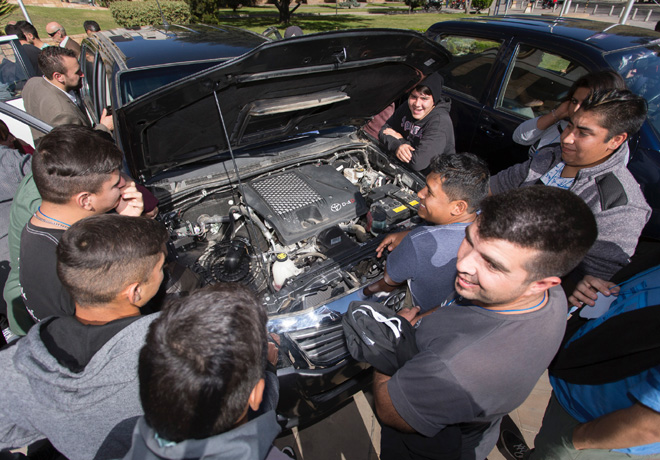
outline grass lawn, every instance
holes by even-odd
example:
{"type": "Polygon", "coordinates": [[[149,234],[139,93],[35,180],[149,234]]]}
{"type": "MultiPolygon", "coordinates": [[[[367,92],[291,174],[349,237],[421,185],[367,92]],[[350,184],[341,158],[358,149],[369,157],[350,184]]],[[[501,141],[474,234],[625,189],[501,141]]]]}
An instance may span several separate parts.
{"type": "MultiPolygon", "coordinates": [[[[49,37],[46,33],[46,24],[53,21],[60,23],[66,30],[68,34],[73,35],[84,33],[83,22],[87,20],[94,20],[98,22],[102,29],[109,29],[117,26],[109,10],[94,10],[71,8],[62,8],[44,7],[26,6],[27,11],[33,24],[37,29],[42,40],[46,41],[49,37]]],[[[19,7],[15,6],[12,12],[8,15],[0,18],[0,25],[4,31],[5,24],[12,20],[16,21],[25,19],[19,7]]]]}
{"type": "MultiPolygon", "coordinates": [[[[335,15],[335,4],[319,5],[303,5],[297,9],[292,18],[291,25],[297,25],[306,33],[355,28],[395,28],[416,30],[422,32],[435,22],[467,16],[463,14],[421,13],[406,14],[407,8],[404,3],[389,2],[385,4],[370,4],[350,9],[339,9],[335,15]],[[400,14],[385,14],[394,11],[400,12],[400,14]]],[[[48,39],[45,29],[47,22],[55,21],[59,23],[72,35],[84,33],[82,25],[85,20],[96,20],[103,30],[118,27],[108,10],[93,10],[69,8],[54,8],[26,6],[27,11],[42,39],[48,39]]],[[[277,9],[273,4],[260,7],[241,8],[235,13],[230,9],[218,10],[219,23],[244,28],[259,33],[272,26],[276,26],[282,31],[287,27],[278,24],[277,9]]],[[[0,18],[0,27],[4,28],[8,21],[24,19],[21,10],[16,6],[10,14],[0,18]]]]}

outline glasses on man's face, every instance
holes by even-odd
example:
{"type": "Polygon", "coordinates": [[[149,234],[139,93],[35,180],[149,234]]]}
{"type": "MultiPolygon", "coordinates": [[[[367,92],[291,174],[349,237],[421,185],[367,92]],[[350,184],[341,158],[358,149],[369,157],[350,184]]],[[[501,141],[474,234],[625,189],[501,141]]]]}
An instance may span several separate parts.
{"type": "Polygon", "coordinates": [[[51,38],[58,33],[61,29],[57,29],[57,30],[51,33],[48,33],[48,34],[51,38]]]}

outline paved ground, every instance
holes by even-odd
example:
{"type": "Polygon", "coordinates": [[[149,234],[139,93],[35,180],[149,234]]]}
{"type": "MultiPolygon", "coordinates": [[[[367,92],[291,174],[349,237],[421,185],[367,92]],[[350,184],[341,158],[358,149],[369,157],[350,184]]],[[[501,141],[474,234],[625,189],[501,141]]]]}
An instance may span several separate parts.
{"type": "MultiPolygon", "coordinates": [[[[378,460],[380,452],[380,428],[371,408],[370,402],[365,394],[359,392],[352,403],[325,419],[312,426],[276,440],[277,447],[292,446],[296,452],[299,460],[378,460]]],[[[541,424],[542,417],[550,397],[551,391],[546,372],[541,378],[528,398],[518,409],[509,415],[521,430],[530,446],[541,424]]],[[[504,458],[495,447],[487,460],[503,460],[504,458]]]]}

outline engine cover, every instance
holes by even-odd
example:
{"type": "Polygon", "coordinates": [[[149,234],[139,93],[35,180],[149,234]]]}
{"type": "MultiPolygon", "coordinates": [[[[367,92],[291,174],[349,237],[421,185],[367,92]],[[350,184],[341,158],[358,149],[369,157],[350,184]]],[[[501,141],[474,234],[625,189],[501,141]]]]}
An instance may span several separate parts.
{"type": "Polygon", "coordinates": [[[245,202],[271,224],[283,244],[289,245],[310,237],[327,228],[363,215],[367,212],[366,204],[358,188],[349,182],[344,176],[329,165],[307,165],[299,168],[251,181],[244,188],[245,202]]]}

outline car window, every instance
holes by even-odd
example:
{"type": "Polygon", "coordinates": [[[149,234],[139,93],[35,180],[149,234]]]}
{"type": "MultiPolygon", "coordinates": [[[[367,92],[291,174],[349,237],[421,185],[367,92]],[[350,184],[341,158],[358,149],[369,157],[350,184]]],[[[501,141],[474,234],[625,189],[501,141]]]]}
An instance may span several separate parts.
{"type": "Polygon", "coordinates": [[[94,77],[95,51],[86,45],[83,45],[80,58],[81,68],[83,74],[81,92],[84,98],[90,100],[93,106],[95,96],[94,92],[90,90],[90,82],[93,82],[94,77]]]}
{"type": "Polygon", "coordinates": [[[164,66],[155,68],[130,71],[122,73],[120,79],[121,96],[123,105],[149,92],[175,81],[219,64],[219,61],[207,61],[197,63],[178,65],[164,66]]]}
{"type": "Polygon", "coordinates": [[[95,89],[95,109],[99,118],[102,113],[104,108],[111,105],[110,88],[108,81],[108,76],[106,70],[105,64],[102,59],[96,59],[96,69],[94,81],[95,89]]]}
{"type": "Polygon", "coordinates": [[[449,35],[441,35],[435,38],[438,43],[450,52],[453,57],[452,62],[440,71],[444,79],[444,86],[467,95],[478,100],[487,84],[487,77],[496,59],[501,43],[496,41],[480,38],[449,35]]]}
{"type": "Polygon", "coordinates": [[[528,118],[533,118],[549,112],[558,105],[567,97],[569,89],[576,80],[587,73],[586,69],[571,59],[524,44],[519,45],[513,63],[508,70],[503,91],[499,95],[496,107],[522,115],[528,118]]]}
{"type": "Polygon", "coordinates": [[[20,97],[23,86],[29,77],[25,69],[17,55],[13,44],[19,42],[16,40],[0,40],[0,100],[5,101],[20,97]]]}
{"type": "Polygon", "coordinates": [[[636,48],[637,49],[622,51],[606,55],[606,58],[612,67],[618,71],[624,78],[629,89],[645,98],[648,104],[648,122],[652,125],[656,132],[660,133],[660,45],[655,45],[636,48]]]}

